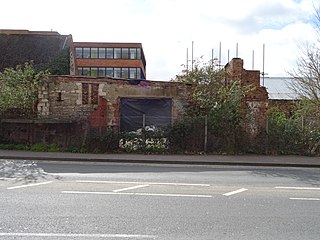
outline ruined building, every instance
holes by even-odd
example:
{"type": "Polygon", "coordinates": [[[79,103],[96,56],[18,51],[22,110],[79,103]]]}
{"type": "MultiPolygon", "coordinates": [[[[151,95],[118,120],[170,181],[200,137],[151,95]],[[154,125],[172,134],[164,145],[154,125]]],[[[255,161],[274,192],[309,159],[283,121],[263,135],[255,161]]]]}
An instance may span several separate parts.
{"type": "MultiPolygon", "coordinates": [[[[146,62],[141,43],[81,43],[73,42],[71,35],[61,35],[55,32],[38,32],[6,30],[0,30],[0,50],[5,49],[7,58],[0,55],[0,72],[5,67],[22,64],[27,60],[33,60],[36,66],[55,66],[54,62],[67,59],[69,73],[51,75],[47,81],[43,81],[40,88],[36,105],[37,117],[30,119],[2,119],[1,121],[0,136],[16,142],[30,143],[43,142],[48,143],[57,142],[65,146],[81,143],[88,133],[102,135],[111,129],[123,131],[132,131],[147,125],[164,126],[172,125],[181,115],[186,107],[191,85],[175,82],[146,80],[146,62]],[[68,51],[68,55],[61,54],[66,48],[68,51]],[[5,45],[10,45],[7,50],[5,45]],[[29,48],[25,53],[24,48],[29,48]]],[[[251,85],[251,91],[247,93],[243,101],[246,107],[244,126],[249,136],[253,138],[258,134],[259,130],[266,127],[266,113],[268,105],[268,94],[265,88],[260,86],[260,71],[243,70],[243,60],[239,58],[233,58],[225,67],[228,77],[226,81],[240,81],[243,86],[251,85]]]]}

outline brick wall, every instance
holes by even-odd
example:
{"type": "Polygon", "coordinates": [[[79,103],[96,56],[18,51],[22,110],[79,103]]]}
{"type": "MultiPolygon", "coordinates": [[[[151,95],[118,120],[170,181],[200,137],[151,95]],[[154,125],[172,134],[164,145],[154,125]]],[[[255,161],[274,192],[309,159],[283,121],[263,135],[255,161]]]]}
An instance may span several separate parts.
{"type": "Polygon", "coordinates": [[[243,125],[250,138],[254,138],[258,135],[260,130],[266,128],[267,120],[268,98],[268,93],[265,87],[260,86],[260,71],[254,70],[247,70],[243,68],[243,60],[239,58],[233,58],[225,67],[227,74],[227,82],[236,81],[240,81],[242,86],[248,86],[250,90],[246,94],[244,100],[245,108],[243,125]]]}

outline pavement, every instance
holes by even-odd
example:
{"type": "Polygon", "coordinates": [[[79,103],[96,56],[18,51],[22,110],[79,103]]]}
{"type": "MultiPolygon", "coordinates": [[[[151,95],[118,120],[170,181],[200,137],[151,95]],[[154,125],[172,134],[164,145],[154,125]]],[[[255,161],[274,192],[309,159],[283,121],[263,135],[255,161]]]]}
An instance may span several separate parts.
{"type": "Polygon", "coordinates": [[[301,167],[320,168],[320,157],[297,156],[295,155],[291,156],[273,155],[209,155],[205,154],[201,155],[170,155],[162,154],[164,155],[132,154],[125,154],[121,153],[117,154],[100,154],[78,153],[56,152],[36,152],[26,151],[4,150],[0,150],[0,159],[34,160],[59,161],[74,161],[97,162],[124,163],[142,163],[165,164],[178,164],[201,165],[227,165],[250,166],[296,167],[301,167]]]}

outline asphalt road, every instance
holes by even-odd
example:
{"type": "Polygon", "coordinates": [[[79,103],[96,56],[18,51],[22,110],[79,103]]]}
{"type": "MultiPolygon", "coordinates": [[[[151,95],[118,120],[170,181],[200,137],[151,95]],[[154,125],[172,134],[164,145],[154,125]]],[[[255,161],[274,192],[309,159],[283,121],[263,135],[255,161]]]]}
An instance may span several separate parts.
{"type": "Polygon", "coordinates": [[[179,165],[145,165],[94,163],[39,162],[38,166],[50,174],[31,183],[6,179],[0,180],[0,239],[46,239],[175,239],[300,239],[320,239],[320,169],[304,168],[233,167],[214,166],[210,167],[179,165]]]}

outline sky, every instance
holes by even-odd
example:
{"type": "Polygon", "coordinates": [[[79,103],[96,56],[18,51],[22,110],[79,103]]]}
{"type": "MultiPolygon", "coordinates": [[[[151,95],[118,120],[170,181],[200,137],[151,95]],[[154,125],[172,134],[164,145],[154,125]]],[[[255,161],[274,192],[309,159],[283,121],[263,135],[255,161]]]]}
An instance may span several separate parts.
{"type": "Polygon", "coordinates": [[[1,0],[0,29],[24,29],[32,31],[56,31],[64,35],[71,34],[75,42],[138,42],[142,43],[147,63],[147,79],[168,81],[172,79],[183,70],[186,64],[191,65],[193,44],[193,60],[202,58],[204,62],[212,60],[212,52],[215,59],[221,57],[221,64],[224,65],[236,55],[244,60],[244,69],[264,70],[268,77],[284,77],[295,68],[296,59],[301,55],[300,47],[316,37],[312,25],[314,17],[314,7],[318,0],[207,0],[92,0],[88,1],[84,0],[1,0]],[[263,44],[266,48],[263,62],[263,44]]]}

